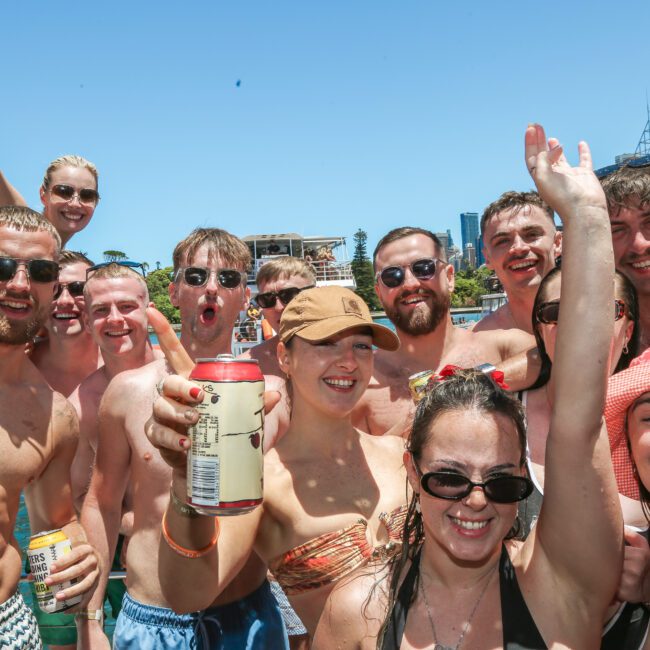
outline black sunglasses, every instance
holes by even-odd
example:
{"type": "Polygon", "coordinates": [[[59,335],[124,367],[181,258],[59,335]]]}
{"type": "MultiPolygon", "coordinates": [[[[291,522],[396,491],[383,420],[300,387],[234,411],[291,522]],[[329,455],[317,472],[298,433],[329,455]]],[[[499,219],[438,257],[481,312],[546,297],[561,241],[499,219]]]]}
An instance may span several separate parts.
{"type": "Polygon", "coordinates": [[[95,204],[99,201],[100,197],[99,193],[95,189],[85,188],[78,190],[72,186],[65,184],[57,184],[52,186],[51,193],[65,201],[71,201],[76,195],[81,203],[95,204]]]}
{"type": "Polygon", "coordinates": [[[436,272],[436,266],[439,260],[436,258],[422,258],[413,262],[406,267],[402,266],[389,266],[376,273],[375,278],[376,281],[380,280],[388,288],[395,288],[400,286],[404,281],[406,273],[404,268],[410,268],[412,273],[417,279],[424,280],[432,279],[436,272]]]}
{"type": "Polygon", "coordinates": [[[202,267],[188,267],[180,269],[177,273],[177,278],[181,274],[186,284],[195,287],[204,286],[212,273],[216,274],[219,283],[223,288],[230,289],[234,289],[242,284],[244,275],[240,271],[233,269],[224,269],[214,270],[202,267]]]}
{"type": "Polygon", "coordinates": [[[109,266],[112,264],[125,267],[139,272],[144,277],[146,277],[146,273],[144,264],[128,260],[116,260],[107,262],[100,263],[87,268],[86,273],[86,281],[98,270],[109,266]]]}
{"type": "Polygon", "coordinates": [[[16,274],[20,264],[24,264],[28,276],[31,281],[42,283],[49,283],[57,280],[59,272],[59,265],[54,261],[42,259],[34,259],[30,260],[17,258],[5,257],[0,257],[0,280],[5,282],[11,280],[16,274]]]}
{"type": "Polygon", "coordinates": [[[421,488],[432,497],[450,500],[460,500],[468,496],[475,487],[479,487],[484,491],[486,498],[497,503],[515,503],[528,497],[532,492],[534,488],[532,481],[526,477],[511,475],[504,475],[491,478],[482,483],[477,483],[462,475],[454,472],[439,471],[422,474],[417,464],[413,458],[415,468],[420,478],[421,488]]]}
{"type": "MultiPolygon", "coordinates": [[[[559,309],[560,305],[559,301],[552,301],[540,304],[535,313],[538,322],[546,324],[557,324],[559,316],[559,309]]],[[[614,302],[614,320],[616,321],[621,319],[625,314],[625,303],[617,298],[614,302]]]]}
{"type": "Polygon", "coordinates": [[[276,292],[266,292],[258,294],[255,298],[256,304],[261,308],[267,309],[275,307],[277,299],[279,299],[282,305],[286,307],[291,300],[297,295],[304,290],[314,288],[314,285],[303,287],[290,287],[284,288],[276,292]]]}
{"type": "Polygon", "coordinates": [[[66,283],[59,283],[54,293],[53,298],[54,300],[58,299],[61,295],[64,289],[68,289],[67,290],[70,296],[74,298],[82,296],[84,291],[85,281],[74,281],[66,283]]]}

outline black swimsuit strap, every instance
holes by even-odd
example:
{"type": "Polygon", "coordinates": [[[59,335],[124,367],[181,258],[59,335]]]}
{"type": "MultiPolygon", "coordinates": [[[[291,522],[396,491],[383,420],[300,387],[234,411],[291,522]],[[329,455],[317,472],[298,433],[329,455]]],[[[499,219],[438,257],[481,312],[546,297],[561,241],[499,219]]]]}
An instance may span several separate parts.
{"type": "Polygon", "coordinates": [[[390,613],[388,623],[384,635],[381,650],[399,650],[403,635],[409,608],[412,601],[415,585],[416,578],[419,571],[420,557],[421,549],[419,549],[413,559],[407,574],[400,587],[393,607],[390,613]]]}

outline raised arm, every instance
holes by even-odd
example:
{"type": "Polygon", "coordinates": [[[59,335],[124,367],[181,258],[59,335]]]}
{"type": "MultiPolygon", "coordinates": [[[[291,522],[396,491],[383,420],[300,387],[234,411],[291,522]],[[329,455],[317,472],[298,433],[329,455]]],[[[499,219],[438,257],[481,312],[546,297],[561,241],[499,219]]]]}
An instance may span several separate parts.
{"type": "Polygon", "coordinates": [[[27,203],[22,196],[9,182],[0,170],[0,206],[14,205],[27,207],[27,203]]]}
{"type": "Polygon", "coordinates": [[[535,533],[529,540],[534,544],[538,570],[547,570],[566,595],[582,594],[585,601],[596,607],[604,607],[615,592],[622,561],[622,523],[606,433],[602,416],[607,383],[609,350],[613,333],[614,311],[613,278],[614,268],[611,236],[606,201],[599,183],[592,170],[590,150],[585,142],[579,144],[580,163],[576,168],[569,166],[557,141],[549,140],[549,151],[542,127],[534,126],[526,131],[526,162],[542,198],[558,213],[564,223],[561,305],[556,341],[553,374],[555,384],[554,405],[546,449],[544,502],[535,533]]]}

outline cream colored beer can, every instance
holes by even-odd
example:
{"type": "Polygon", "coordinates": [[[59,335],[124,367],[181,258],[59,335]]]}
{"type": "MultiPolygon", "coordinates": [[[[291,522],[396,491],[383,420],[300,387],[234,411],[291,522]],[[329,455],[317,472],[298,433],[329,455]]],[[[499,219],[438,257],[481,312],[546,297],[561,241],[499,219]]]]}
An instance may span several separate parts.
{"type": "Polygon", "coordinates": [[[72,548],[70,540],[62,530],[47,531],[31,536],[27,554],[31,572],[34,578],[34,586],[39,607],[44,612],[51,613],[64,611],[80,603],[82,599],[81,595],[61,601],[55,598],[56,593],[73,585],[76,581],[67,581],[61,584],[49,586],[45,583],[45,579],[50,575],[50,568],[52,564],[63,556],[71,552],[72,548]]]}

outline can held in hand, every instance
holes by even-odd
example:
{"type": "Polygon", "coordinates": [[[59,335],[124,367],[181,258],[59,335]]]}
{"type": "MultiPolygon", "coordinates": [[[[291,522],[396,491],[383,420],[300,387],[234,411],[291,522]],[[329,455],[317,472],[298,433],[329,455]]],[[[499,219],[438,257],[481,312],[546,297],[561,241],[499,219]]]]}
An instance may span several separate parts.
{"type": "Polygon", "coordinates": [[[58,529],[35,534],[31,537],[27,552],[31,572],[34,578],[34,586],[38,604],[41,610],[47,613],[62,612],[80,603],[83,596],[79,595],[62,601],[55,598],[56,593],[69,587],[76,583],[76,579],[59,584],[48,586],[44,581],[50,574],[50,568],[52,564],[63,556],[71,552],[72,548],[70,540],[62,530],[58,529]]]}
{"type": "Polygon", "coordinates": [[[263,489],[263,463],[264,379],[256,360],[235,359],[232,355],[218,355],[217,359],[199,359],[190,376],[204,391],[204,400],[196,408],[200,415],[198,423],[190,429],[191,446],[187,456],[187,503],[203,514],[216,515],[237,515],[250,511],[262,503],[263,489]]]}
{"type": "Polygon", "coordinates": [[[410,376],[408,382],[411,395],[414,402],[416,405],[424,396],[430,379],[434,374],[434,370],[426,370],[410,376]]]}

